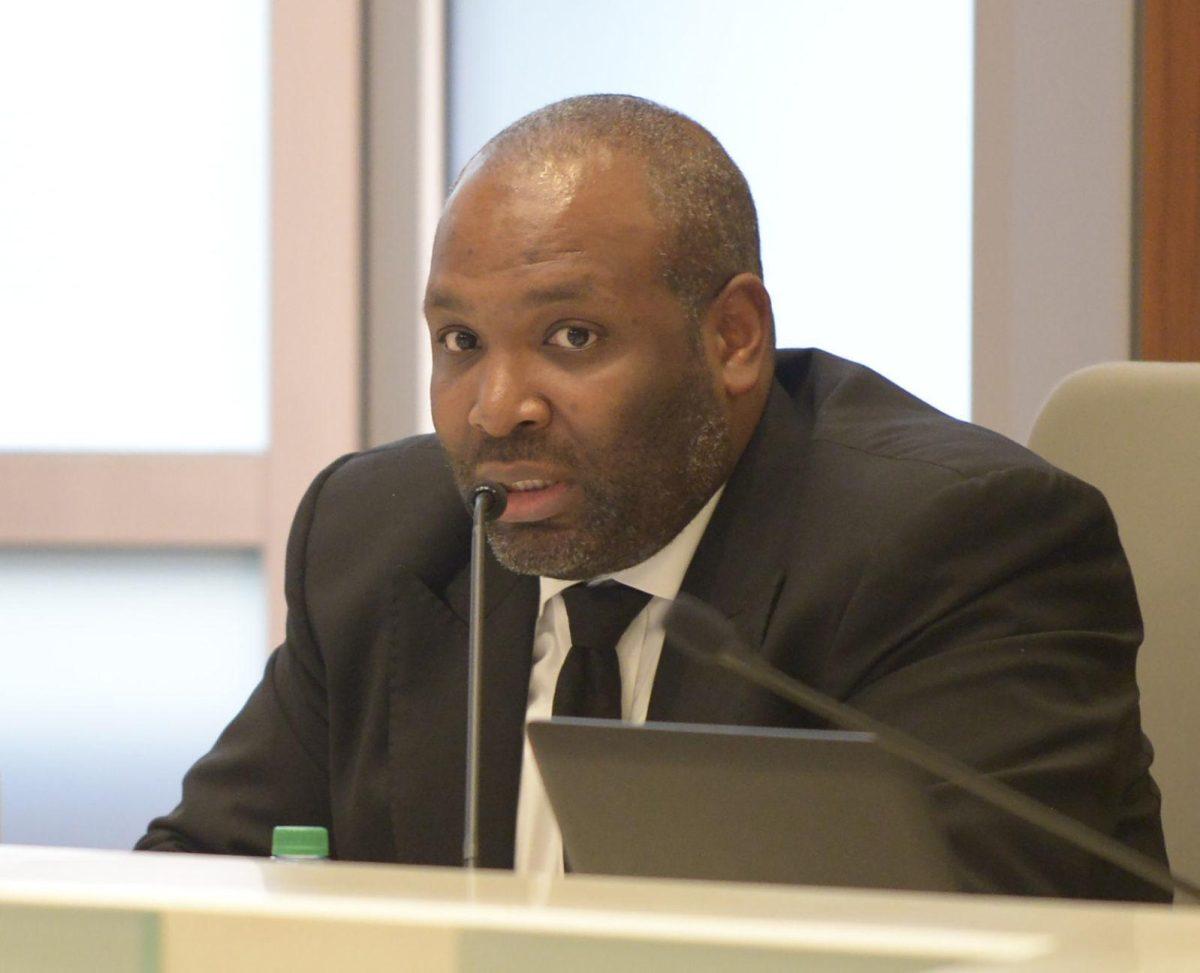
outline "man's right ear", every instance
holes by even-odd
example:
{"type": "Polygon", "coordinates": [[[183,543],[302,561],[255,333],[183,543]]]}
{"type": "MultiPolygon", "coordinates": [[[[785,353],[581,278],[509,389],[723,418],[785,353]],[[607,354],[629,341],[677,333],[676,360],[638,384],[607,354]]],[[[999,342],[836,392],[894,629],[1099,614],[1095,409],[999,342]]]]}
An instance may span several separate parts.
{"type": "Polygon", "coordinates": [[[752,273],[741,273],[731,279],[716,297],[705,316],[706,329],[712,336],[718,361],[719,379],[731,397],[742,397],[757,388],[765,371],[768,371],[774,347],[773,320],[770,297],[761,279],[752,273]]]}

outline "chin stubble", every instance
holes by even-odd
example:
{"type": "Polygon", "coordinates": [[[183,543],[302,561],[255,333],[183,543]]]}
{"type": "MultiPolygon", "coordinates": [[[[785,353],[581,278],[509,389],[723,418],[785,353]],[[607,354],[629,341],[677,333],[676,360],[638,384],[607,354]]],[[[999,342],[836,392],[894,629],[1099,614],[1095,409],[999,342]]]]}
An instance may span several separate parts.
{"type": "MultiPolygon", "coordinates": [[[[684,375],[677,385],[631,407],[620,426],[627,434],[587,455],[569,457],[570,468],[577,470],[584,497],[581,520],[567,528],[541,523],[491,525],[488,534],[491,548],[498,561],[512,572],[568,579],[585,579],[627,568],[646,559],[667,544],[698,511],[726,478],[731,463],[729,423],[712,388],[708,372],[700,366],[684,375]]],[[[471,464],[464,464],[463,470],[469,479],[471,464]]],[[[528,453],[544,456],[535,446],[528,453]]]]}

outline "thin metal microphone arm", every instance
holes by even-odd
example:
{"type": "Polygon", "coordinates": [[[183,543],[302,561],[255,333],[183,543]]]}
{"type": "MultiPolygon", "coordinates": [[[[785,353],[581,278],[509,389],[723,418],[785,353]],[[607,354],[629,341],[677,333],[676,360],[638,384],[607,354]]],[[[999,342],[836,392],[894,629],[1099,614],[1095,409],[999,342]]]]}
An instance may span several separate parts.
{"type": "Polygon", "coordinates": [[[472,518],[467,703],[467,731],[463,848],[463,866],[469,869],[476,868],[478,853],[478,808],[480,737],[482,706],[482,676],[484,585],[484,562],[486,547],[485,524],[501,515],[506,505],[507,493],[502,485],[482,481],[471,490],[470,499],[472,518]]]}

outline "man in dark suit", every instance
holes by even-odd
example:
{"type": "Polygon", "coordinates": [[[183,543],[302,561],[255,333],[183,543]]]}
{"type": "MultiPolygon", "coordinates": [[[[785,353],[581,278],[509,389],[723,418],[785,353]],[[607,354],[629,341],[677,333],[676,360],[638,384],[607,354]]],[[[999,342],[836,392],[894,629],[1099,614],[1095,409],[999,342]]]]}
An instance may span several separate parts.
{"type": "MultiPolygon", "coordinates": [[[[638,99],[602,95],[554,104],[506,128],[468,165],[451,194],[437,234],[425,307],[434,351],[431,397],[437,433],[342,458],[318,477],[301,504],[288,548],[288,635],[243,711],[185,779],[181,806],[153,823],[138,847],[265,854],[274,823],[326,824],[338,858],[442,864],[460,861],[465,713],[468,519],[461,495],[483,477],[509,488],[508,508],[489,533],[480,863],[538,871],[562,857],[524,741],[524,721],[555,708],[574,627],[570,582],[612,579],[645,593],[617,644],[619,715],[632,719],[794,726],[820,725],[810,717],[727,675],[691,664],[664,642],[660,622],[669,598],[681,589],[716,606],[770,663],[1161,860],[1165,860],[1148,744],[1140,731],[1134,664],[1141,626],[1130,575],[1103,497],[999,436],[946,417],[864,368],[819,352],[774,352],[770,302],[762,281],[753,203],[742,176],[710,134],[683,117],[638,99]]],[[[946,787],[934,792],[965,889],[1099,897],[1158,897],[1139,882],[946,787]]]]}

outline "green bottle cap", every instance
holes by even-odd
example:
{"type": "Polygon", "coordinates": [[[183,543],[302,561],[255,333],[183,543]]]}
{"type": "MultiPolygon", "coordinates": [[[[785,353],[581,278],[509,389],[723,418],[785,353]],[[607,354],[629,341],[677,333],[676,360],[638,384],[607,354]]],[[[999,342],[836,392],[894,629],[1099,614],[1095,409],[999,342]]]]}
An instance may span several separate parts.
{"type": "Polygon", "coordinates": [[[272,856],[279,858],[316,859],[329,858],[329,841],[327,829],[319,826],[276,826],[273,831],[272,842],[272,856]]]}

